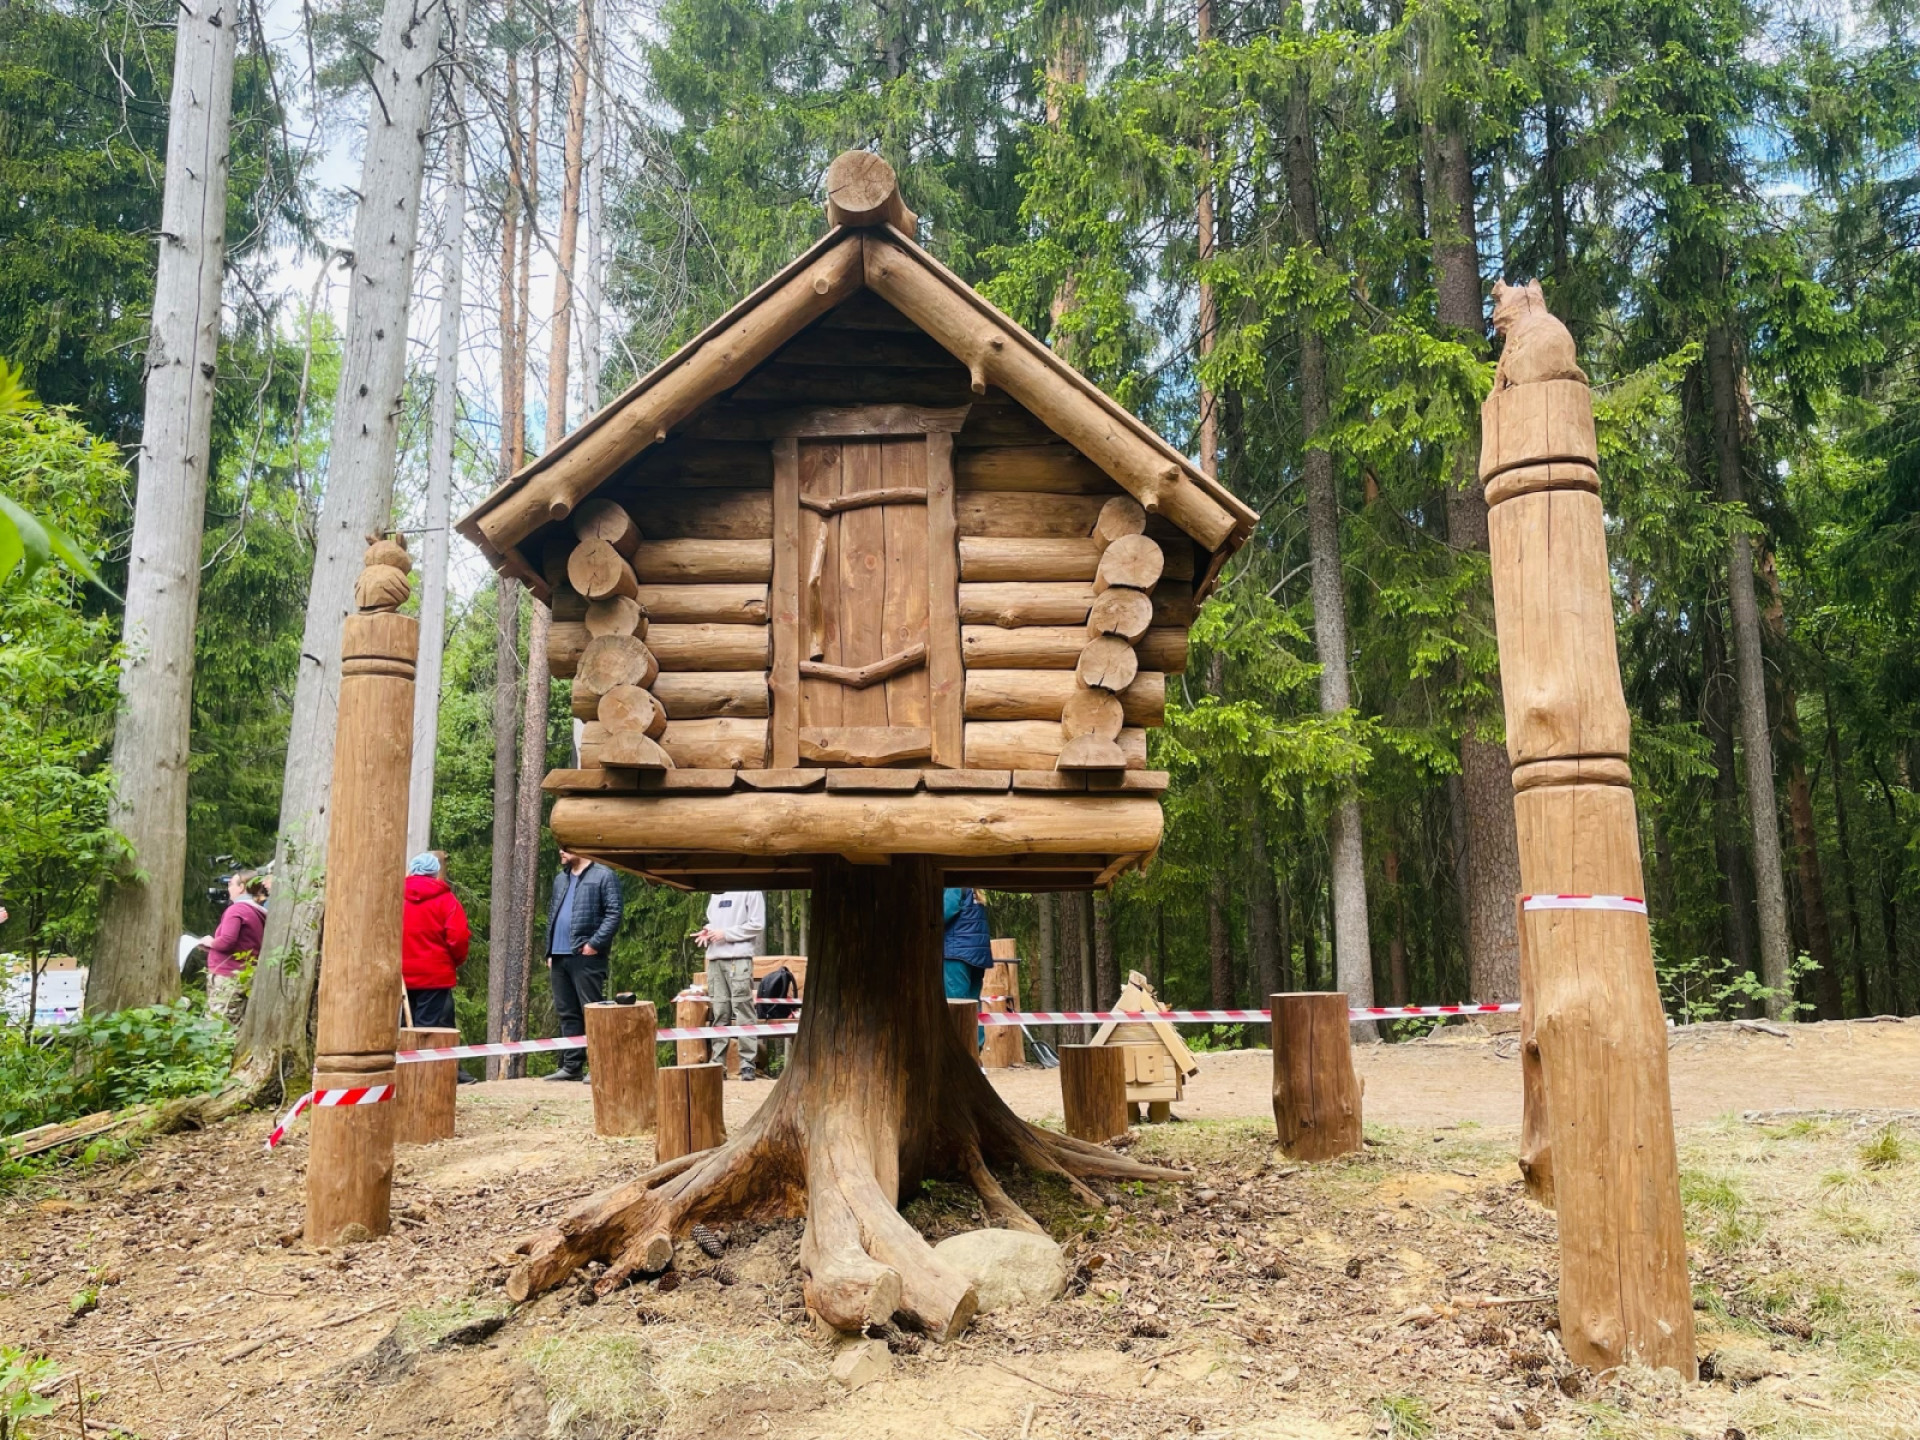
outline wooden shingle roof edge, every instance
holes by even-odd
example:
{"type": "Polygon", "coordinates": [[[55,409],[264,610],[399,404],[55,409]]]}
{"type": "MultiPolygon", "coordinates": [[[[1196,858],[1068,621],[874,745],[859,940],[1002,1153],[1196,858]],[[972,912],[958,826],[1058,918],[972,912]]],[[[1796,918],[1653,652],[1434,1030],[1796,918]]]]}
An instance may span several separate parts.
{"type": "MultiPolygon", "coordinates": [[[[518,575],[543,594],[544,581],[516,550],[521,541],[545,524],[564,518],[627,461],[669,434],[710,399],[740,382],[804,327],[864,289],[872,288],[969,367],[977,393],[997,384],[1154,512],[1163,514],[1213,554],[1206,582],[1251,533],[1259,515],[931,256],[893,222],[911,212],[876,205],[864,224],[840,224],[550,450],[501,484],[456,525],[497,568],[518,575]]],[[[850,219],[844,207],[830,206],[830,218],[850,219]]]]}

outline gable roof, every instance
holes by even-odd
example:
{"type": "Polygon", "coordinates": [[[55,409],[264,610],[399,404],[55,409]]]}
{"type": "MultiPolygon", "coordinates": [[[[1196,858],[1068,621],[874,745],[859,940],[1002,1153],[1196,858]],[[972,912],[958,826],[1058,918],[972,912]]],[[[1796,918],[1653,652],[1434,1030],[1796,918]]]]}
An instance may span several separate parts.
{"type": "Polygon", "coordinates": [[[976,394],[997,385],[1153,512],[1164,515],[1214,555],[1207,578],[1251,533],[1259,515],[892,225],[857,226],[841,224],[544,454],[505,481],[456,525],[499,568],[516,573],[544,592],[544,583],[516,548],[540,527],[563,518],[644,449],[660,441],[712,399],[742,382],[799,331],[866,288],[875,291],[970,369],[976,394]]]}

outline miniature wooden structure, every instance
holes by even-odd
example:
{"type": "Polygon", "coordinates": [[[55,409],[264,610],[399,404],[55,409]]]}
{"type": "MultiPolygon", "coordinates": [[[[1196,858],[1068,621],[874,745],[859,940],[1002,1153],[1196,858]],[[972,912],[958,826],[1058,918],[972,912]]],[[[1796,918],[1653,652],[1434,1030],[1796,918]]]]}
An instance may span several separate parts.
{"type": "MultiPolygon", "coordinates": [[[[431,1062],[397,1066],[394,1099],[394,1137],[397,1144],[427,1143],[454,1137],[458,1081],[458,1064],[451,1062],[431,1062]]],[[[402,1027],[398,1033],[398,1047],[403,1050],[443,1049],[460,1044],[459,1030],[449,1027],[402,1027]]]]}
{"type": "Polygon", "coordinates": [[[1273,1068],[1273,1106],[1280,1146],[1287,1157],[1315,1162],[1362,1149],[1362,1087],[1353,1066],[1348,996],[1341,992],[1279,993],[1270,997],[1273,1068]]]}
{"type": "Polygon", "coordinates": [[[656,1013],[652,1002],[603,1002],[585,1006],[587,1062],[591,1086],[595,1133],[604,1136],[628,1136],[644,1133],[655,1126],[657,1096],[656,1013]]]}
{"type": "MultiPolygon", "coordinates": [[[[408,598],[411,561],[401,544],[378,539],[371,544],[355,588],[358,613],[345,617],[331,814],[313,1088],[317,1091],[393,1086],[403,988],[400,967],[406,810],[412,743],[413,684],[419,621],[393,612],[408,598]]],[[[353,1226],[372,1236],[388,1233],[396,1107],[390,1103],[318,1107],[313,1112],[307,1179],[306,1240],[328,1245],[353,1226]]]]}
{"type": "Polygon", "coordinates": [[[1063,1175],[1090,1199],[1081,1176],[1172,1178],[1176,1175],[1025,1124],[997,1097],[946,1010],[939,979],[941,886],[1064,889],[1105,885],[1160,844],[1165,775],[1145,771],[1145,729],[1162,721],[1167,676],[1183,670],[1194,611],[1258,516],[919,248],[886,162],[850,151],[828,171],[828,233],[797,260],[491,496],[459,525],[498,568],[521,577],[554,611],[551,658],[586,726],[579,769],[550,774],[553,831],[566,848],[672,885],[705,889],[812,887],[807,998],[781,1081],[750,1122],[722,1147],[665,1163],[529,1240],[508,1292],[524,1299],[599,1258],[603,1294],[672,1253],[669,1239],[709,1216],[807,1214],[801,1258],[809,1307],[829,1325],[856,1330],[897,1313],[942,1339],[969,1323],[976,1296],[894,1210],[902,1189],[933,1173],[965,1177],[1001,1223],[1034,1228],[989,1168],[1016,1164],[1063,1175]]]}
{"type": "Polygon", "coordinates": [[[1081,1140],[1102,1144],[1127,1132],[1132,1110],[1127,1098],[1125,1057],[1129,1046],[1064,1045],[1058,1048],[1065,1133],[1081,1140]]]}
{"type": "Polygon", "coordinates": [[[1566,909],[1562,897],[1641,897],[1644,893],[1628,753],[1629,719],[1620,682],[1590,393],[1565,328],[1545,310],[1538,287],[1496,286],[1495,324],[1508,339],[1484,412],[1480,470],[1488,505],[1493,587],[1522,876],[1525,1027],[1537,1041],[1544,1098],[1561,1247],[1561,1335],[1571,1361],[1600,1371],[1630,1361],[1696,1374],[1693,1318],[1669,1095],[1667,1042],[1644,904],[1566,909]]]}
{"type": "MultiPolygon", "coordinates": [[[[1107,1021],[1098,1028],[1089,1044],[1120,1046],[1124,1054],[1126,1101],[1135,1114],[1144,1105],[1148,1119],[1157,1123],[1171,1119],[1170,1104],[1184,1097],[1184,1080],[1198,1073],[1198,1063],[1170,1021],[1151,1019],[1140,1022],[1107,1021]]],[[[1145,976],[1132,971],[1112,1008],[1120,1011],[1156,1014],[1169,1008],[1159,1002],[1145,976]]]]}

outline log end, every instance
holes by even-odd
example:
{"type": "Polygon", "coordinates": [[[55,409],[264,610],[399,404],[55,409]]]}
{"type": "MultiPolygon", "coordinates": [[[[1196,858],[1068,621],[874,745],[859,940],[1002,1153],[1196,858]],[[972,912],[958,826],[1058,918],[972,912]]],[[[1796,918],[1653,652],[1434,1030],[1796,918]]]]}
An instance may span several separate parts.
{"type": "Polygon", "coordinates": [[[899,193],[894,169],[882,156],[866,150],[848,150],[833,160],[826,177],[827,215],[830,224],[851,227],[869,227],[889,225],[910,235],[917,227],[917,218],[909,211],[899,193]]]}

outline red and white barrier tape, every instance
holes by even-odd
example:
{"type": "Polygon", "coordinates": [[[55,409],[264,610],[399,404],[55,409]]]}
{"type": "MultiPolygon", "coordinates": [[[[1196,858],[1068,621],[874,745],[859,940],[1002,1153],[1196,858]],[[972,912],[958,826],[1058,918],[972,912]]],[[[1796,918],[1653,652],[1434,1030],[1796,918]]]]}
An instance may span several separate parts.
{"type": "Polygon", "coordinates": [[[394,1087],[390,1085],[371,1086],[311,1091],[299,1098],[269,1135],[265,1147],[270,1150],[278,1146],[295,1120],[307,1109],[367,1105],[386,1102],[392,1098],[394,1087]]]}
{"type": "Polygon", "coordinates": [[[1553,895],[1526,895],[1521,897],[1522,909],[1532,911],[1561,910],[1595,910],[1628,912],[1643,915],[1648,913],[1647,903],[1642,897],[1581,894],[1557,894],[1553,895]]]}

